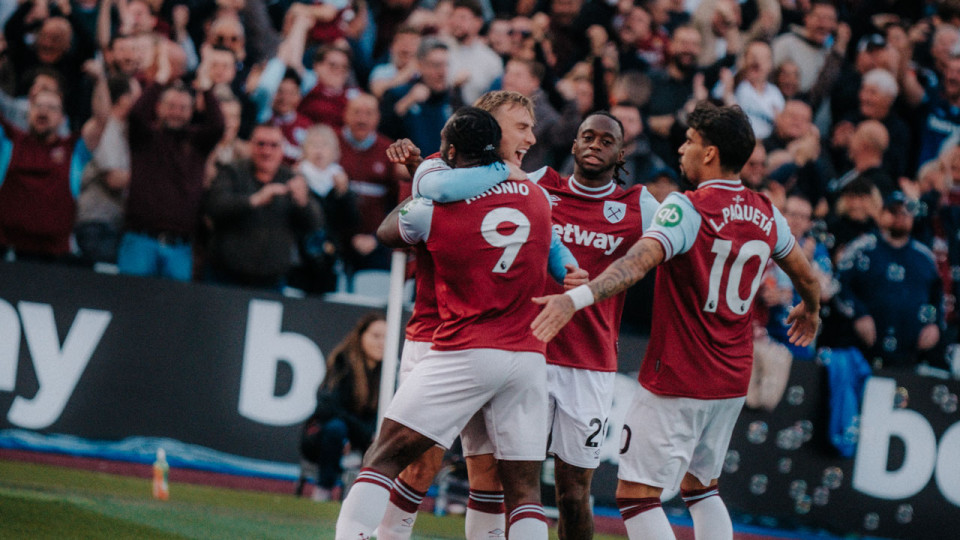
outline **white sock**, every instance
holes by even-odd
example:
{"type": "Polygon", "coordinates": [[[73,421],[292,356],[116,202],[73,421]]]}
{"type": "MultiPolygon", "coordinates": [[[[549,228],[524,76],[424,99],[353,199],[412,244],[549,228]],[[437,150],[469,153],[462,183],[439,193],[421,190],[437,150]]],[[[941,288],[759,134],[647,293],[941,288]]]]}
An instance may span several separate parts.
{"type": "Polygon", "coordinates": [[[681,493],[683,500],[687,506],[693,520],[695,537],[698,540],[732,540],[733,535],[732,523],[727,509],[719,495],[717,485],[703,490],[685,491],[681,493]]]}
{"type": "Polygon", "coordinates": [[[470,489],[466,513],[465,528],[465,539],[470,540],[485,540],[506,537],[506,525],[504,499],[503,491],[486,491],[470,489]]]}
{"type": "Polygon", "coordinates": [[[617,503],[627,531],[629,539],[634,540],[640,539],[651,540],[675,539],[675,535],[663,510],[658,497],[650,497],[646,498],[617,498],[617,503]]]}
{"type": "Polygon", "coordinates": [[[419,507],[426,493],[416,490],[398,478],[394,482],[386,512],[378,528],[378,540],[410,540],[419,507]]]}
{"type": "Polygon", "coordinates": [[[389,498],[392,482],[390,478],[369,468],[363,468],[359,474],[342,505],[336,526],[336,540],[349,540],[368,539],[383,517],[389,498]]]}
{"type": "Polygon", "coordinates": [[[538,503],[526,503],[518,506],[511,512],[509,520],[509,538],[520,539],[541,539],[546,540],[548,537],[548,528],[545,514],[542,505],[538,503]]]}

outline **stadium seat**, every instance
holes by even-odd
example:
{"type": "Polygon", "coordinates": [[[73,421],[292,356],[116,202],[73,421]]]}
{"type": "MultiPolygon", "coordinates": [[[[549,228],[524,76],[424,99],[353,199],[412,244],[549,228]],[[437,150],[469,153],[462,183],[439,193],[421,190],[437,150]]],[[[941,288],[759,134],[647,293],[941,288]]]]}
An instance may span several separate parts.
{"type": "Polygon", "coordinates": [[[353,275],[351,292],[358,295],[381,298],[385,298],[389,295],[390,283],[390,272],[385,270],[360,270],[353,275]]]}

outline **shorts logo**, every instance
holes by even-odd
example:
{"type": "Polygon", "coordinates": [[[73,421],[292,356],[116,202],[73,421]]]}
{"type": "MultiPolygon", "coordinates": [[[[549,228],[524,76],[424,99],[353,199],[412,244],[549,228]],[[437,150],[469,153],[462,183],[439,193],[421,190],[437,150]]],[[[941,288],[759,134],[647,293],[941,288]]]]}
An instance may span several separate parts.
{"type": "Polygon", "coordinates": [[[680,223],[682,216],[682,209],[677,205],[672,203],[663,206],[658,210],[655,216],[655,223],[665,227],[673,227],[680,223]]]}
{"type": "Polygon", "coordinates": [[[626,211],[626,204],[614,201],[604,201],[603,215],[611,223],[618,223],[624,218],[626,211]]]}

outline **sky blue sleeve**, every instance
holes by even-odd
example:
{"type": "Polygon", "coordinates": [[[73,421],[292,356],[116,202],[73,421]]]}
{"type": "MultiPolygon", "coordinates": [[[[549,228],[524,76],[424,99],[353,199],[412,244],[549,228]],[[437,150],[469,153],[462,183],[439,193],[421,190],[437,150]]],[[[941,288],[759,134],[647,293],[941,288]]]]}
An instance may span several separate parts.
{"type": "Polygon", "coordinates": [[[673,192],[668,195],[655,213],[653,221],[643,236],[655,239],[663,245],[665,256],[664,260],[668,260],[689,250],[697,238],[702,219],[688,198],[679,192],[673,192]]]}
{"type": "Polygon", "coordinates": [[[82,184],[82,173],[85,166],[92,158],[92,154],[87,147],[84,140],[82,138],[77,141],[71,158],[71,165],[69,173],[71,193],[75,199],[79,197],[82,184]]]}
{"type": "Polygon", "coordinates": [[[579,267],[578,262],[567,247],[563,244],[558,233],[555,229],[551,228],[552,234],[551,242],[548,261],[548,270],[550,274],[557,282],[562,284],[567,272],[565,265],[569,264],[575,267],[579,267]]]}
{"type": "Polygon", "coordinates": [[[0,128],[0,185],[2,185],[4,180],[12,158],[13,142],[8,138],[4,129],[0,128]]]}
{"type": "Polygon", "coordinates": [[[277,58],[271,58],[267,63],[259,78],[257,86],[252,93],[250,97],[256,107],[257,113],[257,122],[267,122],[272,115],[272,103],[283,77],[286,72],[287,67],[282,61],[277,58]]]}
{"type": "Polygon", "coordinates": [[[424,173],[416,175],[413,184],[413,194],[433,200],[440,203],[464,200],[482,193],[507,179],[509,175],[509,169],[501,162],[497,162],[484,166],[478,167],[447,169],[432,168],[424,173]]]}
{"type": "Polygon", "coordinates": [[[778,260],[787,256],[793,248],[796,243],[796,241],[789,227],[787,220],[777,208],[776,206],[772,206],[776,225],[777,237],[773,253],[773,257],[778,260]]]}

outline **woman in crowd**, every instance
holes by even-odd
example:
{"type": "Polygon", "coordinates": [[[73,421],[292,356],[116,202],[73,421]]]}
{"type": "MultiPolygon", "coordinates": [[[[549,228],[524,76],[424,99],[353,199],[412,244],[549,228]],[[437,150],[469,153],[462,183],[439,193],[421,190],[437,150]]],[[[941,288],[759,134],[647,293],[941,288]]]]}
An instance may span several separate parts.
{"type": "MultiPolygon", "coordinates": [[[[362,318],[328,357],[326,375],[318,390],[317,408],[305,424],[300,449],[304,459],[318,464],[319,470],[314,500],[329,500],[342,471],[340,459],[352,450],[364,452],[372,442],[376,427],[379,391],[386,326],[384,316],[379,313],[371,313],[362,318]]],[[[301,477],[296,493],[302,493],[304,481],[301,477]]]]}

